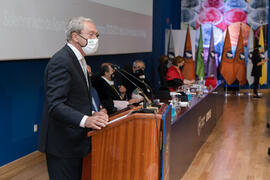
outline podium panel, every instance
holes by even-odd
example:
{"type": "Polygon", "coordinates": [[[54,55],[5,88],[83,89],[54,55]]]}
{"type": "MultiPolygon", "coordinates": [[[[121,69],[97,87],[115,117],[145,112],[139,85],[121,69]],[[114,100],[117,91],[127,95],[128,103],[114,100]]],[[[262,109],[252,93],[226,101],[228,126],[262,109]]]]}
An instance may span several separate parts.
{"type": "Polygon", "coordinates": [[[140,180],[149,179],[158,179],[159,173],[159,162],[160,138],[160,127],[161,115],[157,114],[143,114],[135,113],[119,120],[112,122],[103,129],[99,131],[93,131],[88,134],[92,139],[92,152],[85,157],[83,161],[83,167],[82,180],[119,180],[136,179],[140,180]]]}

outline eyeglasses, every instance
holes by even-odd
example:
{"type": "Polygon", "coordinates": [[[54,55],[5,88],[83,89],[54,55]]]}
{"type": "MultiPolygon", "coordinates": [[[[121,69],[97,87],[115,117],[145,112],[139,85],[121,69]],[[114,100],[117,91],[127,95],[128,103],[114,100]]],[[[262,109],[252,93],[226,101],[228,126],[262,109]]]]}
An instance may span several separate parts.
{"type": "Polygon", "coordinates": [[[140,69],[145,70],[145,67],[144,66],[140,67],[142,66],[135,66],[135,69],[140,69]]]}
{"type": "Polygon", "coordinates": [[[87,33],[81,32],[81,34],[86,34],[88,37],[93,38],[99,38],[99,33],[97,32],[98,33],[93,32],[87,33]]]}

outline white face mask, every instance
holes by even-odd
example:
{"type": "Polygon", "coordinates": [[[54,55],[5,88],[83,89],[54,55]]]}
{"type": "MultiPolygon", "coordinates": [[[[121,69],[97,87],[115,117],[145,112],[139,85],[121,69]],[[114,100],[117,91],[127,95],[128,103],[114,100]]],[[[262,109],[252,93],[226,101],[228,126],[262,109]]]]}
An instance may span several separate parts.
{"type": "Polygon", "coordinates": [[[87,39],[87,43],[86,46],[82,47],[82,49],[86,55],[90,55],[95,53],[97,51],[98,47],[98,39],[96,38],[94,39],[87,39]]]}

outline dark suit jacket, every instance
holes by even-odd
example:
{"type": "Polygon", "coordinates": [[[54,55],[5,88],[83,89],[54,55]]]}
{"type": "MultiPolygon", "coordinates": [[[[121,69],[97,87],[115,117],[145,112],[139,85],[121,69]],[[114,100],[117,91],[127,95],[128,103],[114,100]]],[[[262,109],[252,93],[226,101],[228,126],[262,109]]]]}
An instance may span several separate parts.
{"type": "MultiPolygon", "coordinates": [[[[100,108],[101,104],[100,99],[96,90],[93,86],[91,89],[91,93],[96,105],[98,109],[99,112],[100,108]]],[[[92,106],[94,110],[93,103],[92,105],[92,106]]]]}
{"type": "Polygon", "coordinates": [[[125,73],[127,72],[122,71],[122,73],[126,75],[126,77],[131,81],[127,81],[129,80],[123,78],[123,85],[126,87],[127,91],[127,98],[130,99],[134,90],[137,88],[134,84],[135,84],[142,89],[142,90],[149,99],[152,100],[152,94],[153,96],[152,87],[151,88],[150,83],[147,78],[144,81],[144,83],[138,80],[139,78],[134,78],[134,76],[137,77],[136,76],[133,72],[129,72],[129,74],[125,73]],[[133,83],[129,82],[132,81],[133,83]]]}
{"type": "Polygon", "coordinates": [[[91,107],[91,92],[87,86],[86,80],[80,65],[73,51],[66,45],[53,56],[48,63],[45,72],[44,82],[45,86],[45,95],[44,108],[42,120],[39,137],[38,150],[60,157],[84,157],[90,150],[90,138],[87,137],[87,128],[80,128],[80,122],[84,115],[91,115],[92,108],[91,107]]]}
{"type": "Polygon", "coordinates": [[[261,77],[262,75],[262,65],[259,65],[258,67],[257,63],[261,62],[262,59],[261,59],[259,50],[256,50],[256,48],[253,52],[252,60],[253,66],[252,70],[251,75],[255,77],[261,77]]]}
{"type": "Polygon", "coordinates": [[[118,110],[114,107],[113,99],[114,100],[121,100],[121,99],[118,93],[101,77],[99,76],[97,77],[96,77],[93,83],[93,85],[97,91],[102,105],[103,105],[103,107],[107,109],[108,113],[108,114],[112,114],[118,110]]]}

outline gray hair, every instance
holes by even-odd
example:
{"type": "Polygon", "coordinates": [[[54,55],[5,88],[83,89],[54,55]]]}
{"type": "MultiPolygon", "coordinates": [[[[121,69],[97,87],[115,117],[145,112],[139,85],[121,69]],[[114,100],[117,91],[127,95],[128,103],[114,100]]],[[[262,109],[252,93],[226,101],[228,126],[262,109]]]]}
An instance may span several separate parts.
{"type": "Polygon", "coordinates": [[[66,35],[66,40],[68,41],[72,39],[72,33],[74,32],[81,33],[82,28],[83,30],[84,24],[82,23],[87,22],[92,22],[93,24],[93,20],[89,18],[81,17],[74,17],[72,18],[71,18],[66,27],[65,33],[66,35]]]}
{"type": "Polygon", "coordinates": [[[143,63],[145,65],[144,61],[140,60],[135,60],[133,63],[133,65],[134,69],[137,65],[137,63],[143,63]]]}

